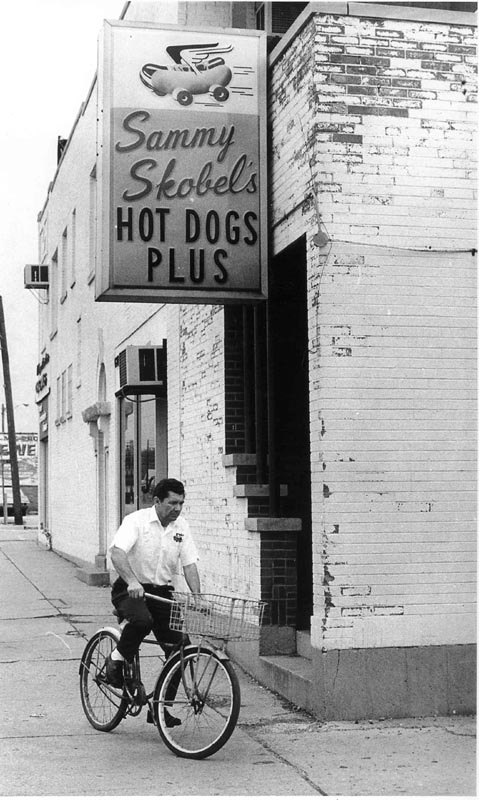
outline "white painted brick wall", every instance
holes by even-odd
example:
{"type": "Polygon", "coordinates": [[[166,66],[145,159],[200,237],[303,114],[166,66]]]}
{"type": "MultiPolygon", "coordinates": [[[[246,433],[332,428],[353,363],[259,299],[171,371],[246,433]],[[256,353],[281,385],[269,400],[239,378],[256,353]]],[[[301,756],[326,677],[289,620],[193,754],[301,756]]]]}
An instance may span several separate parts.
{"type": "Polygon", "coordinates": [[[476,258],[469,253],[414,252],[413,248],[458,250],[475,247],[475,69],[467,50],[475,41],[472,30],[440,24],[317,16],[273,67],[272,111],[274,252],[278,252],[306,231],[310,238],[317,224],[312,202],[290,212],[316,185],[321,215],[333,243],[322,250],[308,246],[314,575],[313,645],[327,649],[457,643],[475,641],[475,380],[476,258]],[[303,53],[304,71],[300,81],[294,66],[303,53]],[[459,51],[447,52],[451,41],[459,51]]]}
{"type": "Polygon", "coordinates": [[[169,451],[170,473],[184,481],[186,491],[185,514],[190,522],[199,550],[203,590],[227,595],[234,594],[250,597],[260,597],[260,565],[258,536],[245,530],[245,518],[247,514],[247,500],[233,496],[234,474],[232,470],[226,470],[221,462],[224,451],[224,320],[222,307],[184,305],[169,311],[169,341],[180,342],[176,352],[169,351],[169,451]]]}

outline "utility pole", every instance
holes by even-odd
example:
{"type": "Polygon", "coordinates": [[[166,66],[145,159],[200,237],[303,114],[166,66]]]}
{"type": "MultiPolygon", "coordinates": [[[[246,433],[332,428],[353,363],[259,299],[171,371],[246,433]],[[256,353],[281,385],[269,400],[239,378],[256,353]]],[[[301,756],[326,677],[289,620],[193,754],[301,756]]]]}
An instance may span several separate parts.
{"type": "Polygon", "coordinates": [[[2,355],[2,361],[3,371],[8,433],[13,497],[14,521],[16,525],[23,525],[23,520],[21,506],[21,502],[17,453],[15,428],[9,361],[5,323],[2,297],[0,295],[0,344],[2,355]]]}

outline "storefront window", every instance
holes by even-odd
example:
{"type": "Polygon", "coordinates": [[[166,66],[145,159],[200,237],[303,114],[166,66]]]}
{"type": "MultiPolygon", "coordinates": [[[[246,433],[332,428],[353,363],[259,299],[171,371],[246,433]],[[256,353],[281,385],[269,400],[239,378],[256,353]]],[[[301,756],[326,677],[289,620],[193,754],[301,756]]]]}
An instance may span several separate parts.
{"type": "Polygon", "coordinates": [[[153,493],[157,482],[167,475],[166,400],[152,395],[137,395],[121,399],[121,455],[122,517],[136,510],[151,506],[153,502],[153,493]]]}

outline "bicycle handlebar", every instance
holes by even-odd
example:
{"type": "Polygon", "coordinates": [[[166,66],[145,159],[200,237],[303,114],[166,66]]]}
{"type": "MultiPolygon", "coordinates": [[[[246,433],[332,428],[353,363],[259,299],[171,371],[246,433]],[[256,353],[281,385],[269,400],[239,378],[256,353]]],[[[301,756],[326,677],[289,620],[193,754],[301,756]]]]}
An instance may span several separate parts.
{"type": "Polygon", "coordinates": [[[144,597],[149,599],[154,600],[172,605],[174,605],[176,601],[171,600],[145,592],[144,597]]]}

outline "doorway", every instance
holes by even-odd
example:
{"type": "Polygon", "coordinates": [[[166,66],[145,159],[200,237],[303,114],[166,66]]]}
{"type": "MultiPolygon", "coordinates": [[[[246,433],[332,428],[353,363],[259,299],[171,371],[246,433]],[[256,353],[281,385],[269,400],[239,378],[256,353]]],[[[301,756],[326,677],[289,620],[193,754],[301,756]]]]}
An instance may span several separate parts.
{"type": "Polygon", "coordinates": [[[270,320],[273,351],[274,385],[274,405],[278,480],[288,486],[288,496],[282,501],[282,512],[285,516],[302,518],[302,530],[297,539],[297,576],[298,598],[297,629],[309,630],[313,605],[311,491],[309,384],[306,237],[304,236],[273,258],[270,274],[270,320]]]}

